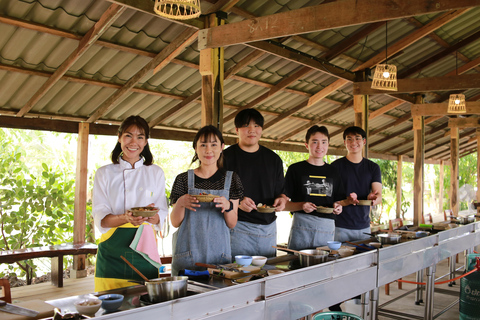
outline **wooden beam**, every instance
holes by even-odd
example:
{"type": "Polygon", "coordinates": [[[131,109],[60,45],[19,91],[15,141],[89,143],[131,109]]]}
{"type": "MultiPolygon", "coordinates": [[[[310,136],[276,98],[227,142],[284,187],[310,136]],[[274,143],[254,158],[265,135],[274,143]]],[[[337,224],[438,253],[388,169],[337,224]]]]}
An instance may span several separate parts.
{"type": "Polygon", "coordinates": [[[186,29],[174,40],[166,47],[153,59],[149,62],[131,78],[127,82],[122,88],[118,90],[99,106],[88,119],[87,122],[91,123],[96,121],[108,112],[123,97],[141,80],[156,67],[161,65],[164,66],[180,53],[188,46],[196,40],[198,31],[191,29],[186,29]]]}
{"type": "Polygon", "coordinates": [[[253,48],[264,51],[277,56],[303,65],[324,73],[331,75],[335,77],[340,78],[347,80],[351,82],[355,80],[355,74],[345,69],[329,63],[329,62],[318,59],[314,57],[310,57],[300,52],[296,52],[282,46],[273,42],[262,41],[260,42],[256,42],[248,43],[247,45],[253,48]]]}
{"type": "Polygon", "coordinates": [[[369,119],[370,120],[371,120],[399,106],[406,102],[401,100],[400,100],[396,100],[374,111],[370,112],[369,119]]]}
{"type": "Polygon", "coordinates": [[[231,45],[289,36],[290,35],[310,33],[331,29],[376,22],[445,11],[478,6],[478,1],[472,0],[445,0],[432,5],[431,0],[420,0],[413,2],[405,0],[398,0],[394,2],[386,0],[343,0],[279,13],[271,15],[246,20],[217,27],[202,30],[199,36],[199,49],[230,46],[231,45]]]}
{"type": "Polygon", "coordinates": [[[403,156],[399,154],[397,162],[397,175],[396,196],[396,218],[403,218],[401,214],[402,213],[401,209],[402,205],[401,194],[402,196],[402,173],[403,159],[402,161],[403,156]]]}
{"type": "Polygon", "coordinates": [[[419,40],[423,38],[427,35],[433,32],[459,16],[464,13],[468,11],[468,9],[461,10],[454,10],[446,12],[431,21],[419,29],[416,30],[411,33],[398,41],[384,50],[360,65],[353,70],[354,71],[365,70],[363,69],[371,68],[381,62],[385,60],[388,52],[388,57],[391,57],[419,40]]]}
{"type": "Polygon", "coordinates": [[[461,66],[457,69],[450,72],[445,75],[447,76],[453,76],[458,74],[462,74],[475,68],[479,65],[480,65],[480,57],[475,58],[477,59],[472,60],[465,64],[461,66]]]}
{"type": "MultiPolygon", "coordinates": [[[[411,106],[411,110],[412,116],[440,116],[453,115],[450,113],[448,113],[448,103],[436,103],[434,104],[421,104],[419,105],[415,104],[411,106]]],[[[478,101],[471,102],[467,101],[466,104],[466,114],[480,114],[480,102],[478,101]]]]}
{"type": "Polygon", "coordinates": [[[450,187],[450,207],[452,210],[454,215],[458,216],[459,207],[458,196],[457,198],[458,193],[459,181],[459,132],[458,128],[451,128],[450,132],[451,134],[451,160],[452,164],[451,168],[450,187]]]}
{"type": "MultiPolygon", "coordinates": [[[[87,195],[88,173],[88,153],[89,123],[78,123],[78,130],[76,164],[75,193],[74,212],[74,231],[73,238],[74,244],[81,244],[85,243],[86,235],[86,217],[87,195]]],[[[73,265],[73,272],[75,278],[83,277],[87,276],[86,272],[85,255],[74,256],[73,265]]]]}
{"type": "MultiPolygon", "coordinates": [[[[398,93],[421,93],[434,91],[463,90],[475,88],[480,88],[480,74],[465,74],[463,75],[436,77],[405,79],[398,79],[397,81],[398,93]]],[[[372,81],[366,81],[364,82],[357,82],[353,84],[353,95],[367,94],[369,95],[382,94],[387,93],[383,90],[372,89],[371,87],[372,81]]]]}
{"type": "MultiPolygon", "coordinates": [[[[419,116],[413,117],[414,149],[414,181],[413,204],[414,213],[413,218],[413,222],[414,226],[418,226],[421,222],[421,218],[423,215],[423,195],[424,187],[423,189],[424,181],[424,154],[425,146],[424,141],[425,133],[424,128],[423,117],[419,116]]],[[[417,96],[417,102],[422,103],[424,99],[420,96],[417,96]]]]}
{"type": "Polygon", "coordinates": [[[439,172],[439,191],[438,200],[439,198],[438,207],[438,212],[441,213],[443,212],[443,205],[444,185],[444,160],[440,161],[439,172]]]}
{"type": "Polygon", "coordinates": [[[471,117],[467,118],[450,118],[448,122],[448,127],[451,128],[480,128],[480,118],[476,118],[471,117]]]}
{"type": "Polygon", "coordinates": [[[108,28],[125,10],[126,8],[118,5],[112,4],[82,39],[79,43],[78,46],[56,70],[53,74],[37,91],[21,109],[17,114],[17,117],[21,117],[28,113],[41,98],[53,87],[68,70],[95,42],[108,28]]]}

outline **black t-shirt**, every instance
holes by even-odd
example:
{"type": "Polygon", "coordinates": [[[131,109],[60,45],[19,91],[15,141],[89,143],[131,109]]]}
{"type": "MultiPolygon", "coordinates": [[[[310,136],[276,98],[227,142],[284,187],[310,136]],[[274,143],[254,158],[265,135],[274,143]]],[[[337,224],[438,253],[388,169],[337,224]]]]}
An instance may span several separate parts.
{"type": "MultiPolygon", "coordinates": [[[[207,179],[204,179],[195,175],[194,176],[194,184],[195,188],[201,189],[212,190],[223,190],[224,188],[226,172],[222,170],[218,170],[214,175],[207,179]]],[[[170,202],[172,205],[175,204],[180,197],[188,193],[188,172],[185,172],[178,175],[175,180],[172,189],[170,197],[170,202]]],[[[231,200],[242,199],[243,197],[243,187],[240,179],[238,175],[234,172],[232,176],[230,188],[229,197],[231,200]]]]}
{"type": "MultiPolygon", "coordinates": [[[[370,192],[372,183],[377,182],[381,183],[381,174],[380,167],[375,163],[365,158],[359,163],[352,163],[345,156],[333,162],[331,165],[337,169],[342,178],[345,190],[345,197],[354,192],[356,193],[359,200],[365,200],[370,192]]],[[[336,227],[357,230],[367,228],[370,226],[370,220],[369,216],[370,208],[369,206],[355,206],[351,205],[343,207],[342,214],[339,215],[336,220],[336,227]]]]}
{"type": "MultiPolygon", "coordinates": [[[[266,147],[260,146],[258,151],[251,153],[243,151],[237,144],[231,146],[224,151],[224,166],[226,170],[231,170],[237,173],[240,177],[244,190],[244,195],[252,199],[256,204],[260,203],[268,205],[273,205],[274,199],[284,193],[284,185],[283,164],[281,158],[275,153],[266,147]]],[[[276,217],[276,213],[260,213],[257,211],[245,212],[240,209],[238,211],[238,220],[253,223],[266,225],[275,221],[276,217]]]]}
{"type": "MultiPolygon", "coordinates": [[[[334,167],[326,163],[321,166],[312,165],[306,161],[302,161],[289,166],[285,178],[285,187],[286,195],[290,198],[292,202],[311,202],[318,206],[333,207],[334,202],[345,199],[345,193],[340,175],[334,167]]],[[[302,210],[297,212],[299,212],[324,218],[335,219],[336,215],[319,213],[315,211],[307,213],[302,210]]]]}

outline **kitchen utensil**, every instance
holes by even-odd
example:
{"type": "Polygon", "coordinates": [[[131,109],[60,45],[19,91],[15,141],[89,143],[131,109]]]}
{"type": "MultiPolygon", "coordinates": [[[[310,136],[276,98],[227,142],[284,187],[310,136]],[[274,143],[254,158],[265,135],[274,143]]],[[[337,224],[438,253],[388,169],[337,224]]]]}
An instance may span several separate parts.
{"type": "Polygon", "coordinates": [[[330,250],[338,250],[341,246],[341,242],[339,241],[327,241],[327,244],[330,250]]]}
{"type": "Polygon", "coordinates": [[[114,311],[121,307],[122,304],[124,299],[124,296],[120,294],[105,294],[107,295],[102,295],[98,297],[102,302],[101,307],[107,311],[114,311]]]}
{"type": "Polygon", "coordinates": [[[345,241],[345,243],[352,245],[361,250],[374,250],[374,248],[370,248],[366,246],[362,246],[354,243],[353,242],[345,241]]]}
{"type": "Polygon", "coordinates": [[[333,213],[334,208],[319,206],[318,205],[316,211],[320,213],[328,214],[333,213]]]}
{"type": "Polygon", "coordinates": [[[299,251],[291,249],[281,247],[273,246],[272,247],[277,249],[291,252],[299,254],[299,255],[314,256],[314,254],[310,254],[302,251],[299,251]]]}
{"type": "Polygon", "coordinates": [[[155,303],[167,301],[187,296],[188,276],[175,276],[173,277],[166,277],[162,278],[152,279],[145,283],[150,300],[150,301],[155,303]]]}
{"type": "Polygon", "coordinates": [[[2,300],[0,300],[0,311],[1,311],[14,314],[22,315],[30,317],[35,317],[40,313],[37,311],[17,306],[6,302],[2,300]]]}
{"type": "Polygon", "coordinates": [[[85,299],[81,299],[77,301],[73,302],[76,309],[80,314],[93,315],[100,309],[102,302],[103,301],[97,298],[87,298],[85,299]]]}
{"type": "Polygon", "coordinates": [[[200,263],[195,263],[196,267],[197,266],[208,268],[219,269],[223,269],[225,270],[239,272],[239,270],[234,264],[228,265],[219,265],[200,263]]]}
{"type": "Polygon", "coordinates": [[[399,242],[401,238],[401,235],[397,233],[383,233],[376,235],[377,240],[383,245],[384,244],[395,244],[399,242]]]}
{"type": "Polygon", "coordinates": [[[236,255],[235,258],[235,263],[239,264],[240,266],[245,267],[250,265],[252,261],[252,256],[244,255],[236,255]]]}
{"type": "Polygon", "coordinates": [[[123,256],[119,256],[123,259],[121,260],[124,260],[138,275],[146,282],[147,282],[150,280],[145,276],[136,268],[125,258],[123,256]]]}
{"type": "Polygon", "coordinates": [[[328,257],[329,252],[321,250],[312,249],[309,249],[305,250],[301,250],[299,255],[300,263],[301,266],[306,267],[319,264],[326,261],[328,257]]]}
{"type": "Polygon", "coordinates": [[[132,211],[133,216],[151,217],[155,215],[159,210],[159,208],[155,207],[135,207],[130,209],[130,211],[132,211]]]}
{"type": "Polygon", "coordinates": [[[252,265],[257,266],[258,266],[262,267],[267,261],[267,257],[261,256],[252,256],[252,265]]]}

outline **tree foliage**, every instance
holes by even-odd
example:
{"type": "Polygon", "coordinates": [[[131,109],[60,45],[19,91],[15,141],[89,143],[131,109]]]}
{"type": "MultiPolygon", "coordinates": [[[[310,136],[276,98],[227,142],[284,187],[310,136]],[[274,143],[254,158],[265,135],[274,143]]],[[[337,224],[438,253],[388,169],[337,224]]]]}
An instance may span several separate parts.
{"type": "MultiPolygon", "coordinates": [[[[16,136],[16,140],[12,139],[12,135],[8,135],[0,129],[0,136],[2,140],[0,159],[0,200],[1,204],[0,211],[0,229],[1,233],[0,246],[2,250],[20,249],[38,246],[58,244],[72,241],[73,234],[74,190],[74,181],[71,176],[62,172],[62,168],[53,168],[45,163],[41,163],[41,170],[29,169],[25,164],[26,152],[19,145],[18,140],[22,137],[16,136]]],[[[34,260],[16,263],[20,269],[21,276],[26,275],[28,283],[35,273],[36,267],[34,260]]],[[[9,271],[19,270],[10,264],[9,271]]]]}

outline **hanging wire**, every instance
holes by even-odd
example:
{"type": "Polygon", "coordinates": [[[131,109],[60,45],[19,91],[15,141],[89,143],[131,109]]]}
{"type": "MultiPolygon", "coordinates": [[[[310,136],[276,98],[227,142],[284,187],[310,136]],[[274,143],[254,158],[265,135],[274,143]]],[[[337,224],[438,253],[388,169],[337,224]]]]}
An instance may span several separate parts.
{"type": "Polygon", "coordinates": [[[385,33],[386,43],[385,47],[385,51],[386,57],[385,64],[388,64],[388,56],[387,52],[388,44],[388,31],[387,24],[388,26],[388,21],[386,21],[385,26],[386,26],[385,33]]]}

